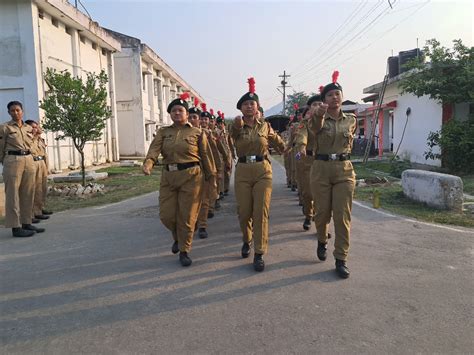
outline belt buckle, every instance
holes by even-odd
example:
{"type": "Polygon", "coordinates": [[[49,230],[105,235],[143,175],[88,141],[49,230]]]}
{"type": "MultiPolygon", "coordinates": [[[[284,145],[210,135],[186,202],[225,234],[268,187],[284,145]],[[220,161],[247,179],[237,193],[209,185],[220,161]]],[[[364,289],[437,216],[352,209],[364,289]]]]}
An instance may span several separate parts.
{"type": "Polygon", "coordinates": [[[329,159],[332,160],[337,160],[338,156],[337,158],[337,154],[329,154],[329,159]]]}
{"type": "Polygon", "coordinates": [[[178,164],[168,164],[168,170],[171,171],[177,171],[178,169],[178,164]]]}
{"type": "Polygon", "coordinates": [[[246,156],[246,163],[255,163],[257,158],[255,155],[250,155],[252,156],[246,156]]]}

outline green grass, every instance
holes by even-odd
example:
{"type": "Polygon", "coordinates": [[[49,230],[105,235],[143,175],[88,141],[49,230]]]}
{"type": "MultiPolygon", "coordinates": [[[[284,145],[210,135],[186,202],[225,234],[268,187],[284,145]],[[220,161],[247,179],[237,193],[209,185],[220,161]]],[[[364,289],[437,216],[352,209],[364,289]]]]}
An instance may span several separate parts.
{"type": "MultiPolygon", "coordinates": [[[[397,214],[406,216],[428,222],[455,225],[467,227],[474,227],[474,219],[471,213],[458,213],[431,208],[421,203],[414,202],[404,196],[401,185],[393,184],[388,186],[376,187],[380,194],[380,208],[397,214]]],[[[371,202],[372,204],[374,187],[367,186],[367,187],[356,187],[355,198],[358,200],[371,202]]]]}
{"type": "Polygon", "coordinates": [[[463,181],[463,189],[464,193],[471,195],[474,195],[474,175],[467,175],[465,176],[461,176],[461,178],[463,181]]]}
{"type": "MultiPolygon", "coordinates": [[[[106,193],[103,195],[96,195],[83,198],[79,197],[48,196],[46,204],[46,208],[55,212],[72,209],[96,206],[118,202],[133,197],[155,191],[159,190],[159,183],[161,172],[161,168],[155,168],[151,176],[144,176],[140,167],[121,167],[117,166],[98,170],[96,172],[107,172],[109,175],[108,179],[97,181],[97,183],[105,185],[106,193]]],[[[74,184],[57,183],[58,186],[72,185],[74,184]]],[[[53,182],[52,186],[56,185],[53,182]]]]}

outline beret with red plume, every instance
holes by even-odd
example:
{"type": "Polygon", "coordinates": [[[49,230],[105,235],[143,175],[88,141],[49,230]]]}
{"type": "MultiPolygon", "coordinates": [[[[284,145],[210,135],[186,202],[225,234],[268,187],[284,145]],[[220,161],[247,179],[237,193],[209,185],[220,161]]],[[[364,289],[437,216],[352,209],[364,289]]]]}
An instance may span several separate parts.
{"type": "Polygon", "coordinates": [[[324,102],[325,95],[330,91],[335,90],[340,90],[342,93],[342,86],[337,82],[339,75],[339,70],[338,72],[337,70],[333,72],[332,77],[332,82],[328,84],[325,86],[324,87],[321,93],[321,98],[324,102]]]}
{"type": "Polygon", "coordinates": [[[177,105],[180,106],[184,107],[187,112],[189,112],[189,105],[187,101],[187,98],[188,100],[190,96],[189,92],[184,92],[186,93],[181,94],[179,98],[177,98],[170,102],[170,103],[167,108],[167,112],[170,113],[172,108],[177,105]]]}
{"type": "Polygon", "coordinates": [[[259,100],[258,96],[255,92],[255,79],[252,77],[247,80],[249,88],[249,91],[240,98],[236,106],[240,111],[243,102],[251,100],[256,101],[258,106],[259,106],[259,100]]]}

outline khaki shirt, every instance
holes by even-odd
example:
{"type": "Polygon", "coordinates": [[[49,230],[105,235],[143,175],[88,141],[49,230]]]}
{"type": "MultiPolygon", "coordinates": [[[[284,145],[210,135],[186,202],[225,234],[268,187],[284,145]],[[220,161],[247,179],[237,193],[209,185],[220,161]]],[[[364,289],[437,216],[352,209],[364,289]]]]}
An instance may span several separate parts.
{"type": "Polygon", "coordinates": [[[269,144],[276,150],[281,153],[285,148],[285,144],[279,135],[276,134],[268,122],[256,120],[252,128],[245,124],[239,129],[232,125],[231,130],[231,136],[233,138],[238,157],[254,155],[264,156],[268,154],[268,150],[269,144]]]}
{"type": "Polygon", "coordinates": [[[190,123],[186,123],[183,127],[176,126],[175,124],[165,127],[159,129],[150,146],[145,160],[150,159],[156,163],[161,153],[164,164],[170,164],[196,162],[200,162],[206,179],[216,174],[215,168],[212,163],[209,157],[210,152],[206,135],[200,128],[193,127],[190,123]]]}
{"type": "Polygon", "coordinates": [[[223,168],[223,163],[222,158],[219,152],[219,150],[217,146],[217,140],[210,129],[206,128],[207,129],[202,129],[204,133],[205,132],[208,142],[208,146],[210,147],[210,151],[212,154],[216,170],[222,170],[223,168]]]}
{"type": "Polygon", "coordinates": [[[16,121],[12,120],[0,126],[0,162],[4,163],[3,162],[4,158],[8,151],[31,150],[33,137],[31,125],[23,124],[21,128],[17,125],[16,121]]]}
{"type": "Polygon", "coordinates": [[[294,137],[295,147],[297,152],[302,152],[308,150],[315,152],[316,137],[310,126],[311,121],[305,120],[300,123],[295,133],[295,139],[294,137]]]}
{"type": "Polygon", "coordinates": [[[230,160],[229,156],[229,152],[225,144],[225,143],[216,128],[212,131],[213,136],[215,139],[218,150],[222,158],[223,164],[226,165],[229,161],[230,160]]]}
{"type": "Polygon", "coordinates": [[[47,168],[49,169],[49,168],[46,151],[46,144],[44,140],[44,139],[39,136],[37,136],[33,138],[32,142],[32,147],[31,152],[33,156],[33,157],[42,156],[47,168]]]}
{"type": "Polygon", "coordinates": [[[338,119],[334,119],[326,113],[323,119],[322,127],[319,132],[316,129],[316,121],[322,118],[314,115],[311,119],[311,128],[316,137],[315,146],[315,150],[317,154],[337,154],[350,153],[352,149],[354,133],[356,129],[356,119],[354,114],[350,113],[345,113],[341,111],[341,113],[338,119]]]}

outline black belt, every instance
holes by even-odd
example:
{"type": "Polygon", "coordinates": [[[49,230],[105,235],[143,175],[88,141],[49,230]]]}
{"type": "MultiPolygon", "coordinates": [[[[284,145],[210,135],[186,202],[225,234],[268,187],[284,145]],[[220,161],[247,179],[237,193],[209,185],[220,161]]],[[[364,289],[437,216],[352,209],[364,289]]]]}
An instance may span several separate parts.
{"type": "Polygon", "coordinates": [[[313,156],[313,151],[311,150],[306,150],[306,155],[309,156],[313,156]]]}
{"type": "Polygon", "coordinates": [[[29,155],[31,154],[29,150],[18,150],[14,151],[7,151],[8,155],[13,155],[22,156],[29,155]]]}
{"type": "Polygon", "coordinates": [[[33,157],[34,161],[39,161],[44,160],[44,156],[35,156],[37,157],[33,157]]]}
{"type": "Polygon", "coordinates": [[[167,171],[185,170],[186,169],[199,165],[199,162],[191,162],[187,163],[183,163],[171,164],[166,164],[165,167],[167,171]]]}
{"type": "Polygon", "coordinates": [[[337,160],[339,161],[343,161],[350,160],[350,154],[344,153],[342,154],[316,154],[315,160],[331,161],[337,160]]]}
{"type": "Polygon", "coordinates": [[[265,156],[254,155],[250,155],[248,156],[243,156],[238,158],[238,162],[241,163],[247,163],[258,162],[262,162],[265,158],[265,156]]]}

